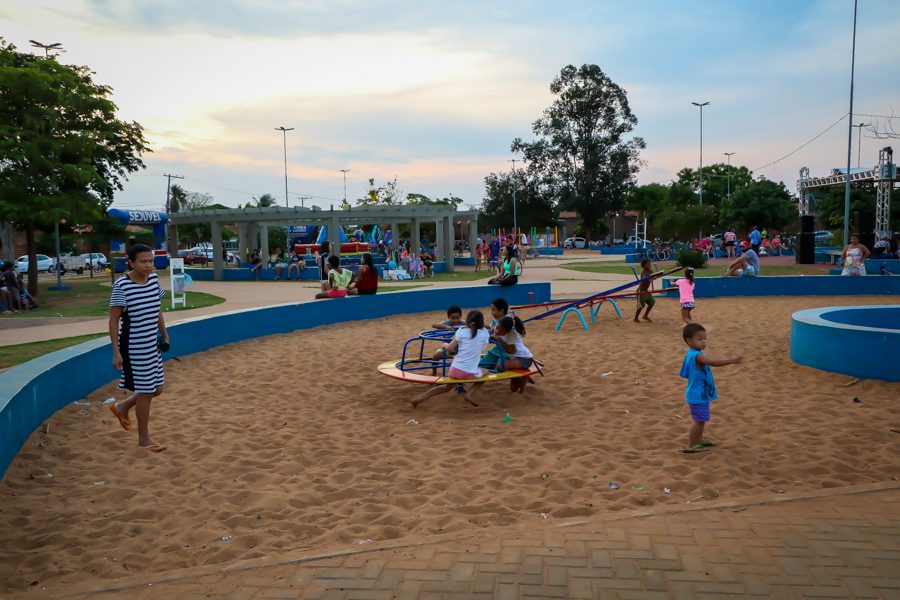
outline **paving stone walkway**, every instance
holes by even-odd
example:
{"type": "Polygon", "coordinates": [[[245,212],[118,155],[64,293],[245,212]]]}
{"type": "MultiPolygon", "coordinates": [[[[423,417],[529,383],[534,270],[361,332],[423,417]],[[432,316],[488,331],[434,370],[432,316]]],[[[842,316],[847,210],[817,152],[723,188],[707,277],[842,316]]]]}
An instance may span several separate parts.
{"type": "Polygon", "coordinates": [[[387,549],[365,549],[330,557],[287,557],[259,563],[157,575],[127,582],[128,586],[111,589],[111,585],[67,589],[71,597],[148,599],[152,598],[253,600],[266,598],[357,599],[389,600],[560,598],[642,599],[797,598],[871,598],[900,599],[900,487],[877,486],[868,489],[830,490],[815,498],[704,507],[693,505],[557,525],[540,519],[531,527],[511,530],[498,537],[438,542],[387,549]]]}

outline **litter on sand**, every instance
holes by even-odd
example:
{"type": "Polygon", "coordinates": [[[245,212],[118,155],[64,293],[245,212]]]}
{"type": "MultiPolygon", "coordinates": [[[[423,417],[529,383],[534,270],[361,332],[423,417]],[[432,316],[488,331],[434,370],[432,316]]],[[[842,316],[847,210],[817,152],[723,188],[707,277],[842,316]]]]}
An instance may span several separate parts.
{"type": "Polygon", "coordinates": [[[858,397],[854,397],[852,401],[854,403],[862,403],[862,400],[858,397]]]}
{"type": "Polygon", "coordinates": [[[601,373],[600,377],[606,377],[614,373],[611,371],[608,371],[601,373]]]}
{"type": "Polygon", "coordinates": [[[845,386],[843,387],[848,387],[854,385],[860,381],[860,379],[856,378],[854,378],[841,385],[845,386]]]}
{"type": "Polygon", "coordinates": [[[411,419],[407,421],[406,424],[412,424],[417,425],[419,424],[417,420],[413,419],[411,419]]]}
{"type": "Polygon", "coordinates": [[[371,539],[359,539],[357,543],[358,545],[362,545],[374,543],[375,542],[371,539]]]}
{"type": "Polygon", "coordinates": [[[91,406],[91,402],[74,401],[73,404],[84,407],[87,406],[91,406]]]}
{"type": "Polygon", "coordinates": [[[642,491],[644,490],[644,486],[643,485],[639,485],[637,486],[631,486],[631,489],[634,490],[638,491],[642,491]]]}
{"type": "Polygon", "coordinates": [[[230,541],[232,538],[232,536],[228,535],[224,535],[220,537],[219,540],[225,542],[230,541]]]}
{"type": "Polygon", "coordinates": [[[619,489],[619,485],[613,482],[609,482],[608,485],[609,489],[613,490],[617,490],[619,489]]]}
{"type": "Polygon", "coordinates": [[[667,487],[665,487],[664,486],[663,491],[665,494],[669,494],[672,492],[671,488],[667,487]]]}
{"type": "Polygon", "coordinates": [[[507,412],[504,417],[502,421],[502,423],[508,423],[512,421],[513,419],[511,413],[507,412]]]}
{"type": "Polygon", "coordinates": [[[549,516],[545,513],[540,513],[540,516],[541,518],[546,520],[548,517],[549,516]]]}
{"type": "Polygon", "coordinates": [[[115,403],[115,398],[111,398],[113,397],[107,399],[102,402],[103,405],[107,405],[110,404],[115,403]]]}

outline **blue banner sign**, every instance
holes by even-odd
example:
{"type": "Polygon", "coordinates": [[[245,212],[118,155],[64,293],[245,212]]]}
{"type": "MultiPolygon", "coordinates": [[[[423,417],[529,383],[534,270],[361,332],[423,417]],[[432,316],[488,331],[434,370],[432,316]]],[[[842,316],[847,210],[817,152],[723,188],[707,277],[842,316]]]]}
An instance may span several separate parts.
{"type": "Polygon", "coordinates": [[[165,213],[157,211],[133,210],[113,209],[109,209],[107,213],[118,220],[123,224],[130,225],[158,225],[167,221],[167,217],[165,213]]]}

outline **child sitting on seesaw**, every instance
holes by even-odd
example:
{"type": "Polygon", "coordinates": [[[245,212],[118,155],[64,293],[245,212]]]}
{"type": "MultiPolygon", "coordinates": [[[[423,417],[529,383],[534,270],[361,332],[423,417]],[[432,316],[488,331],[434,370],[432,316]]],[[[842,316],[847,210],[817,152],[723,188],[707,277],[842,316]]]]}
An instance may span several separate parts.
{"type": "Polygon", "coordinates": [[[702,353],[707,344],[707,334],[705,329],[700,323],[687,323],[682,331],[684,341],[689,347],[681,368],[679,375],[688,380],[685,397],[690,409],[693,424],[690,430],[688,448],[682,451],[686,453],[696,453],[716,445],[703,437],[705,425],[710,419],[710,403],[718,398],[711,368],[743,363],[743,357],[738,356],[724,359],[709,358],[702,353]]]}
{"type": "MultiPolygon", "coordinates": [[[[482,377],[482,372],[478,365],[483,351],[490,339],[490,335],[484,327],[484,316],[479,310],[472,310],[467,314],[464,328],[457,329],[452,341],[444,345],[444,349],[448,354],[457,352],[447,374],[451,378],[461,380],[476,379],[482,377]]],[[[448,392],[457,385],[452,383],[435,386],[410,402],[414,408],[429,398],[448,392]]],[[[479,406],[474,397],[476,389],[484,383],[480,382],[468,385],[464,398],[473,406],[479,406]]]]}

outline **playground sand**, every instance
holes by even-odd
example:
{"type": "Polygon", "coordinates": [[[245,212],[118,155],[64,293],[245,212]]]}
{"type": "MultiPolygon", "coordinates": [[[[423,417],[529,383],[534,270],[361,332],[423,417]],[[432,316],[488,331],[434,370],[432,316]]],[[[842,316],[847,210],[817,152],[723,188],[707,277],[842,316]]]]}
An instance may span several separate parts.
{"type": "Polygon", "coordinates": [[[709,330],[711,356],[743,354],[747,363],[715,370],[719,393],[707,435],[720,446],[703,454],[684,455],[689,419],[678,371],[686,348],[681,338],[676,300],[659,300],[650,324],[613,319],[611,306],[603,306],[597,325],[588,335],[571,319],[557,335],[550,321],[529,324],[527,343],[546,364],[546,376],[524,396],[512,395],[504,385],[484,386],[480,409],[467,406],[457,394],[441,396],[413,410],[406,401],[423,388],[376,375],[376,364],[399,356],[403,340],[443,316],[433,313],[345,324],[235,344],[167,363],[167,393],[153,405],[153,432],[170,450],[158,455],[136,450],[136,435],[122,431],[101,401],[122,395],[112,383],[86,397],[91,406],[70,405],[49,419],[49,434],[34,432],[0,484],[0,592],[104,579],[308,550],[343,550],[395,540],[420,541],[435,535],[475,535],[499,526],[537,527],[562,521],[660,505],[800,492],[895,479],[900,471],[897,405],[900,385],[866,380],[845,388],[848,377],[793,365],[788,358],[790,314],[799,309],[830,305],[890,303],[885,297],[825,298],[701,299],[694,314],[709,330]]]}

